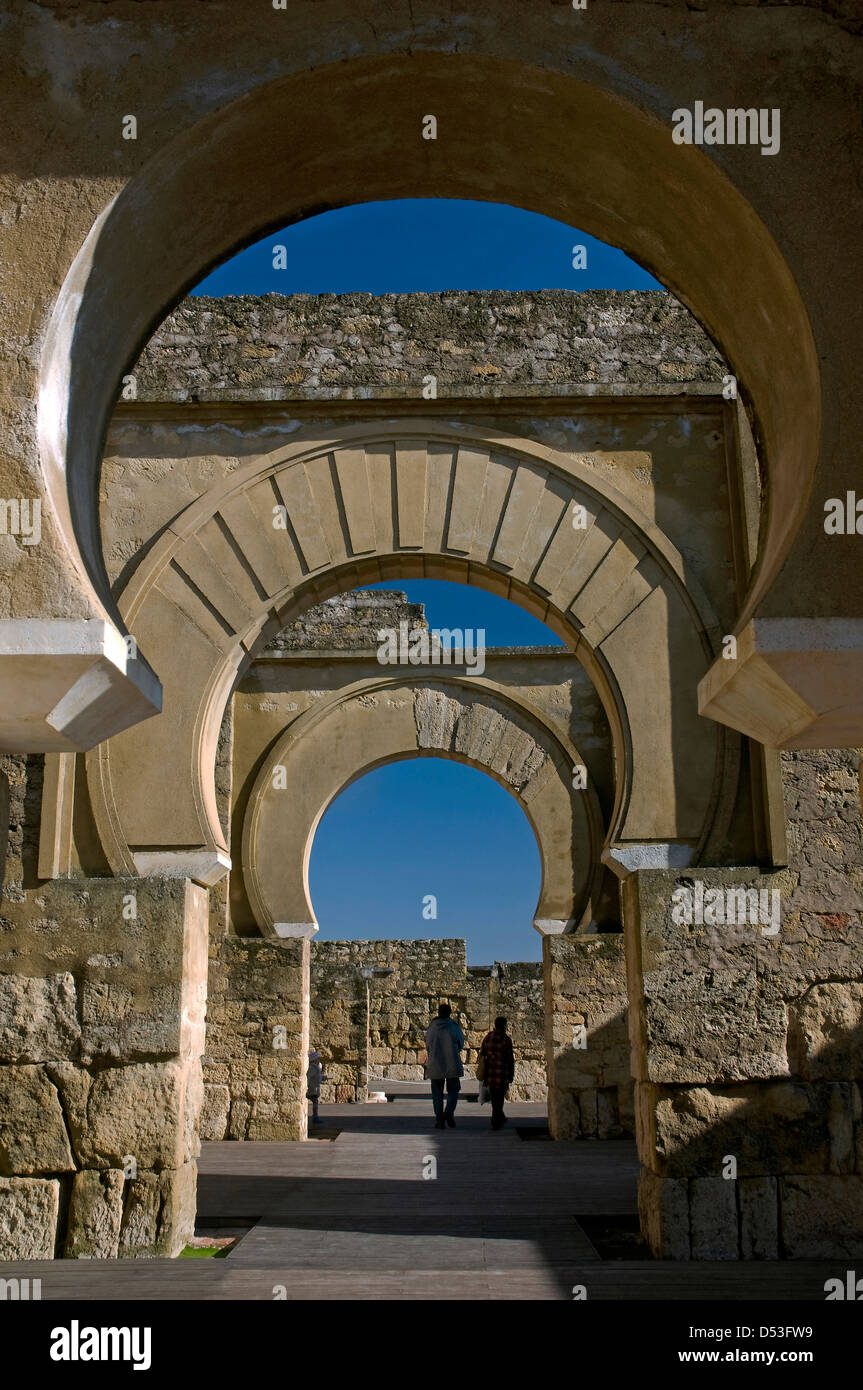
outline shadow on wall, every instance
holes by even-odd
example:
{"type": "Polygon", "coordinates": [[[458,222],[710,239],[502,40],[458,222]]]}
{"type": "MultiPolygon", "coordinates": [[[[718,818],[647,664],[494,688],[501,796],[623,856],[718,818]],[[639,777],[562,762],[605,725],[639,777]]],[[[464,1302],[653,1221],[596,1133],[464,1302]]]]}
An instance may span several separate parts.
{"type": "Polygon", "coordinates": [[[663,1258],[687,1260],[859,1259],[863,1254],[863,1111],[860,1082],[846,1079],[863,1075],[863,982],[815,984],[789,1008],[788,1045],[789,1077],[711,1086],[660,1086],[643,1082],[642,1156],[653,1170],[642,1176],[639,1197],[642,1230],[663,1258]],[[812,1048],[819,1033],[825,1041],[812,1048]]]}
{"type": "Polygon", "coordinates": [[[551,1026],[572,1028],[573,1041],[563,1046],[556,1045],[551,1063],[552,1083],[549,1088],[549,1122],[554,1138],[564,1140],[633,1138],[635,1133],[634,1083],[631,1074],[631,1053],[627,1010],[625,1006],[590,1023],[586,1015],[575,1013],[551,1021],[551,1026]]]}
{"type": "Polygon", "coordinates": [[[44,754],[8,754],[0,758],[0,897],[8,898],[13,886],[15,894],[39,886],[38,867],[44,769],[44,754]],[[6,884],[7,858],[9,871],[16,876],[14,883],[6,884]]]}

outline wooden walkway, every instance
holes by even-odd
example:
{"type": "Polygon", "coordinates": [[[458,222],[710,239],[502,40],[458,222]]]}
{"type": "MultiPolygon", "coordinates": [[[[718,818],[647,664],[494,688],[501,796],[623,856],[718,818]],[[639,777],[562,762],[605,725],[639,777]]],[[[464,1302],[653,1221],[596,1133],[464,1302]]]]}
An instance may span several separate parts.
{"type": "Polygon", "coordinates": [[[631,1218],[636,1210],[637,1159],[631,1142],[563,1143],[518,1136],[517,1127],[541,1133],[546,1123],[543,1106],[511,1105],[509,1126],[497,1134],[488,1129],[488,1111],[467,1103],[458,1108],[456,1130],[434,1130],[427,1101],[399,1100],[390,1105],[325,1107],[326,1134],[341,1129],[336,1140],[320,1137],[305,1143],[225,1143],[204,1145],[200,1163],[198,1232],[210,1236],[246,1231],[228,1258],[166,1261],[63,1261],[0,1265],[0,1274],[42,1278],[42,1299],[275,1299],[373,1300],[572,1300],[574,1285],[585,1285],[589,1299],[823,1299],[824,1279],[836,1273],[835,1264],[676,1264],[646,1260],[603,1259],[577,1218],[631,1218]]]}

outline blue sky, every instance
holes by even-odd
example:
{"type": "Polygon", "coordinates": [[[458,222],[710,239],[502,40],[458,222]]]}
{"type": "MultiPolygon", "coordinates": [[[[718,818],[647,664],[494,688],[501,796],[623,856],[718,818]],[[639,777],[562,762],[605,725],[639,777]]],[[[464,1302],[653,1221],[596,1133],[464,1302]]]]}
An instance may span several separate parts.
{"type": "Polygon", "coordinates": [[[309,871],[311,901],[320,927],[318,939],[466,937],[468,964],[541,959],[541,938],[532,925],[542,878],[534,833],[516,800],[484,772],[449,760],[425,758],[393,763],[369,773],[342,792],[322,818],[313,843],[309,871]],[[423,919],[423,900],[428,894],[437,897],[437,918],[423,919]]]}
{"type": "MultiPolygon", "coordinates": [[[[322,939],[467,937],[469,964],[541,959],[541,939],[531,926],[540,888],[539,856],[532,829],[516,801],[487,775],[463,765],[436,759],[416,759],[383,767],[353,783],[332,804],[319,824],[311,854],[308,879],[322,939]],[[437,919],[422,919],[423,897],[431,893],[437,897],[437,919]]],[[[192,293],[210,295],[437,291],[453,289],[522,290],[654,289],[662,286],[622,253],[560,222],[510,206],[453,200],[406,200],[363,204],[326,213],[266,236],[208,275],[192,293]],[[586,269],[573,268],[573,247],[586,247],[586,269]],[[284,246],[286,269],[273,268],[274,246],[284,246]]],[[[558,645],[559,639],[520,608],[482,590],[430,580],[375,586],[405,589],[411,600],[425,602],[430,626],[486,628],[486,645],[558,645]]]]}
{"type": "MultiPolygon", "coordinates": [[[[484,772],[447,760],[421,758],[388,765],[356,781],[332,803],[316,831],[310,862],[309,879],[312,902],[320,926],[319,939],[466,937],[469,964],[541,959],[541,939],[531,925],[540,890],[539,856],[533,831],[516,800],[484,772]],[[428,893],[437,896],[437,919],[422,919],[423,897],[428,893]]],[[[484,629],[486,646],[563,645],[548,628],[517,605],[481,589],[443,581],[423,580],[369,586],[378,589],[401,589],[412,602],[423,602],[430,627],[484,629]]]]}
{"type": "Polygon", "coordinates": [[[622,252],[553,219],[505,205],[457,200],[416,199],[361,204],[325,213],[266,236],[212,272],[194,289],[193,294],[319,293],[361,291],[374,293],[471,289],[532,290],[543,289],[654,289],[662,287],[622,252]],[[573,269],[573,246],[586,246],[587,269],[573,269]],[[285,246],[286,269],[273,269],[273,246],[285,246]]]}
{"type": "Polygon", "coordinates": [[[406,592],[409,601],[424,604],[426,618],[430,627],[450,630],[454,628],[484,630],[486,647],[534,645],[559,646],[563,643],[549,628],[518,605],[480,588],[438,580],[389,581],[367,587],[380,590],[398,590],[406,592]]]}

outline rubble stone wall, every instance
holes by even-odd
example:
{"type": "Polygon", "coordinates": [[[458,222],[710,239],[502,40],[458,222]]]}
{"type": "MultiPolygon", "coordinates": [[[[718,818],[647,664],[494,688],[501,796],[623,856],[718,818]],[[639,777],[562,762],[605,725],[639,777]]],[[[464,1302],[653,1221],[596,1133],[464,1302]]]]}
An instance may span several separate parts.
{"type": "Polygon", "coordinates": [[[498,963],[490,967],[467,968],[465,940],[441,940],[313,942],[311,955],[311,1042],[321,1053],[331,1082],[322,1092],[322,1099],[353,1101],[365,1007],[365,982],[359,974],[363,966],[393,970],[390,976],[373,978],[369,983],[369,1089],[378,1089],[374,1079],[422,1080],[425,1033],[441,1002],[449,1002],[466,1038],[465,1073],[472,1076],[480,1042],[501,1013],[508,1018],[516,1059],[516,1076],[510,1093],[513,1100],[545,1100],[546,1090],[543,1021],[542,966],[537,963],[498,963]]]}
{"type": "Polygon", "coordinates": [[[302,1139],[306,1134],[305,1076],[308,1046],[309,944],[304,940],[268,941],[261,938],[222,937],[211,941],[210,950],[206,1054],[204,1060],[205,1092],[200,1131],[203,1139],[276,1140],[302,1139]]]}
{"type": "Polygon", "coordinates": [[[449,1002],[466,1036],[465,1073],[472,1077],[479,1045],[498,1014],[507,1016],[516,1056],[516,1073],[510,1099],[542,1101],[546,1095],[542,965],[502,963],[489,967],[467,968],[464,940],[328,941],[311,943],[309,979],[304,981],[300,942],[275,943],[254,938],[227,937],[211,947],[207,1050],[204,1066],[206,1093],[202,1134],[209,1139],[299,1138],[298,1113],[304,1113],[305,1071],[301,1061],[310,1045],[321,1052],[328,1081],[321,1090],[323,1102],[351,1103],[368,1090],[385,1089],[377,1080],[423,1080],[424,1035],[441,1002],[449,1002]],[[303,988],[310,993],[310,1025],[307,1043],[301,1037],[303,988]],[[363,967],[392,970],[392,974],[368,980],[368,1011],[363,967]]]}
{"type": "Polygon", "coordinates": [[[656,385],[720,381],[726,369],[716,348],[687,309],[667,291],[467,291],[371,295],[367,293],[189,297],[159,326],[135,367],[138,400],[269,399],[359,397],[421,387],[425,374],[435,374],[439,393],[486,396],[499,389],[569,389],[572,382],[656,385]]]}

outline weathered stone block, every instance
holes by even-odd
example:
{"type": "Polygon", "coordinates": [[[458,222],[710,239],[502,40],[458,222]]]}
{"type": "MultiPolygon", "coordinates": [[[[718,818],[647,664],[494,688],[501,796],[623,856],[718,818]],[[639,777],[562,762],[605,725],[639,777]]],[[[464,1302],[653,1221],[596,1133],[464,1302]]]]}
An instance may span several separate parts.
{"type": "Polygon", "coordinates": [[[863,1258],[863,1176],[857,1175],[827,1176],[787,1176],[779,1179],[781,1236],[785,1257],[791,1259],[863,1258]]]}
{"type": "Polygon", "coordinates": [[[89,1072],[75,1062],[57,1062],[46,1063],[45,1070],[57,1088],[73,1151],[80,1167],[85,1165],[81,1153],[86,1146],[83,1141],[88,1128],[87,1105],[92,1084],[92,1078],[89,1072]]]}
{"type": "Polygon", "coordinates": [[[551,1134],[555,1140],[573,1140],[581,1137],[580,1115],[576,1098],[572,1092],[560,1090],[552,1085],[548,1092],[548,1121],[551,1134]]]}
{"type": "Polygon", "coordinates": [[[219,1141],[225,1139],[228,1129],[228,1118],[230,1107],[230,1088],[226,1085],[205,1085],[199,1125],[200,1138],[204,1141],[219,1141]]]}
{"type": "Polygon", "coordinates": [[[231,1102],[228,1130],[228,1137],[233,1140],[241,1140],[247,1137],[248,1126],[251,1113],[251,1105],[247,1101],[235,1098],[231,1102]]]}
{"type": "Polygon", "coordinates": [[[263,1109],[250,1118],[247,1130],[247,1138],[251,1141],[274,1141],[281,1142],[298,1140],[304,1137],[299,1119],[294,1118],[293,1107],[289,1106],[282,1107],[274,1106],[269,1109],[263,1109]]]}
{"type": "Polygon", "coordinates": [[[68,1258],[116,1258],[118,1254],[124,1195],[124,1172],[115,1170],[87,1170],[77,1173],[73,1181],[64,1254],[68,1258]]]}
{"type": "Polygon", "coordinates": [[[592,1137],[596,1135],[598,1123],[597,1108],[597,1091],[593,1089],[584,1089],[575,1094],[579,1110],[580,1122],[580,1134],[584,1137],[592,1137]]]}
{"type": "Polygon", "coordinates": [[[121,1227],[118,1252],[121,1257],[134,1258],[151,1257],[161,1253],[158,1249],[159,1218],[161,1207],[160,1174],[149,1172],[139,1174],[129,1181],[121,1227]]]}
{"type": "Polygon", "coordinates": [[[143,997],[140,991],[118,980],[84,980],[81,991],[82,1001],[83,1045],[87,1056],[123,1061],[142,1056],[171,1056],[180,1050],[182,981],[178,980],[167,984],[155,985],[143,997]]]}
{"type": "Polygon", "coordinates": [[[139,1169],[177,1168],[194,1156],[196,1123],[200,1096],[200,1065],[175,1061],[167,1063],[141,1063],[100,1071],[93,1080],[88,1103],[89,1127],[78,1140],[83,1161],[94,1167],[123,1167],[126,1155],[133,1155],[139,1169]]]}
{"type": "Polygon", "coordinates": [[[41,1260],[54,1258],[59,1212],[60,1183],[56,1180],[14,1178],[0,1178],[0,1260],[41,1260]]]}
{"type": "Polygon", "coordinates": [[[73,1171],[75,1166],[57,1090],[42,1067],[33,1065],[0,1067],[0,1174],[19,1175],[73,1171]]]}
{"type": "MultiPolygon", "coordinates": [[[[760,925],[714,926],[672,921],[673,894],[678,886],[693,889],[693,880],[673,871],[640,870],[629,877],[624,885],[627,963],[632,1014],[633,1069],[639,1080],[684,1084],[703,1083],[729,1084],[738,1081],[784,1077],[790,1073],[786,1049],[788,1014],[783,987],[787,990],[787,972],[781,964],[782,934],[766,937],[760,925]]],[[[699,869],[696,875],[705,889],[736,890],[742,888],[779,893],[781,906],[789,903],[793,887],[793,876],[787,872],[770,875],[742,869],[699,869]]]]}
{"type": "MultiPolygon", "coordinates": [[[[639,1082],[636,1088],[642,1160],[658,1172],[671,1176],[706,1177],[720,1175],[726,1154],[736,1158],[738,1176],[754,1176],[790,1172],[824,1173],[829,1168],[831,1156],[830,1114],[844,1099],[830,1083],[811,1084],[796,1080],[726,1087],[659,1087],[639,1082]]],[[[850,1127],[850,1094],[845,1099],[849,1108],[847,1123],[850,1127]]],[[[842,1150],[850,1161],[848,1149],[842,1150]]]]}
{"type": "Polygon", "coordinates": [[[596,1092],[597,1100],[597,1138],[602,1139],[620,1138],[623,1133],[617,1109],[617,1088],[605,1088],[596,1092]]]}
{"type": "Polygon", "coordinates": [[[689,1187],[691,1247],[692,1260],[736,1260],[739,1255],[738,1224],[735,1181],[718,1177],[705,1177],[692,1180],[689,1187]]]}
{"type": "Polygon", "coordinates": [[[791,1007],[789,1025],[789,1051],[795,1071],[809,1079],[827,1079],[850,1080],[863,1074],[863,981],[827,982],[812,986],[797,1005],[791,1007]]]}
{"type": "Polygon", "coordinates": [[[740,1251],[742,1259],[771,1260],[779,1258],[779,1221],[777,1180],[774,1176],[773,1177],[742,1178],[737,1182],[740,1219],[740,1251]]]}
{"type": "Polygon", "coordinates": [[[641,1229],[655,1257],[662,1259],[689,1260],[691,1256],[690,1247],[690,1213],[688,1187],[686,1180],[662,1177],[642,1168],[638,1185],[638,1206],[641,1229]]]}
{"type": "Polygon", "coordinates": [[[52,1059],[63,1059],[75,1056],[81,1032],[77,1014],[75,981],[72,973],[66,971],[45,977],[8,974],[0,976],[0,1062],[37,1063],[52,1059]]]}
{"type": "Polygon", "coordinates": [[[854,1173],[855,1162],[854,1088],[850,1082],[834,1082],[829,1084],[829,1111],[828,1122],[829,1144],[829,1169],[832,1174],[854,1173]]]}
{"type": "Polygon", "coordinates": [[[625,1133],[631,1135],[635,1134],[636,1126],[634,1092],[634,1086],[630,1078],[629,1083],[617,1085],[617,1110],[621,1125],[625,1133]]]}
{"type": "Polygon", "coordinates": [[[194,1235],[196,1204],[197,1165],[190,1161],[178,1168],[165,1170],[160,1175],[161,1214],[158,1239],[159,1253],[172,1258],[177,1256],[194,1235]]]}

